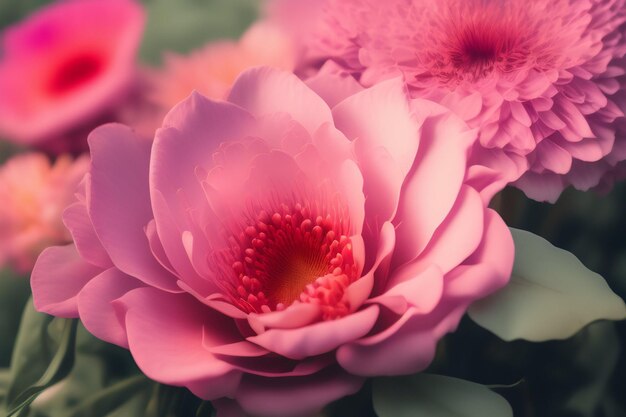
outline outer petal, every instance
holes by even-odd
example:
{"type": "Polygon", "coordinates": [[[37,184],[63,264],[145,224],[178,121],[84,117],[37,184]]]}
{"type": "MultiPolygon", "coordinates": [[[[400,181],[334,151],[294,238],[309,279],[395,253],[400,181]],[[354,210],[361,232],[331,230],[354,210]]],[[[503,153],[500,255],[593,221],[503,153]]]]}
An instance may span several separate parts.
{"type": "Polygon", "coordinates": [[[244,72],[235,82],[228,98],[229,102],[236,104],[246,109],[256,116],[270,115],[276,113],[287,113],[304,127],[312,134],[316,131],[318,127],[327,122],[332,122],[332,116],[328,105],[315,93],[293,74],[268,67],[257,67],[244,72]]]}
{"type": "Polygon", "coordinates": [[[378,306],[371,306],[360,311],[336,320],[321,322],[297,329],[271,329],[260,335],[248,338],[248,340],[274,352],[292,359],[301,359],[322,354],[332,350],[344,343],[363,336],[371,330],[377,319],[379,311],[378,306]]]}
{"type": "Polygon", "coordinates": [[[382,332],[347,345],[340,347],[337,353],[337,359],[341,366],[352,374],[366,376],[403,375],[421,371],[427,367],[433,359],[437,342],[444,335],[455,328],[467,308],[466,304],[458,305],[448,305],[441,305],[434,311],[427,315],[417,314],[415,309],[411,308],[395,323],[382,332]]]}
{"type": "Polygon", "coordinates": [[[90,263],[104,268],[108,268],[112,266],[111,259],[103,247],[95,232],[84,202],[79,201],[66,208],[63,213],[63,222],[71,234],[77,250],[81,257],[90,263]]]}
{"type": "Polygon", "coordinates": [[[121,272],[115,268],[111,268],[98,275],[88,282],[78,295],[78,309],[82,323],[95,336],[110,343],[129,348],[124,325],[111,303],[133,289],[143,286],[141,282],[121,272]]]}
{"type": "MultiPolygon", "coordinates": [[[[427,245],[436,229],[447,216],[458,197],[466,172],[466,161],[469,150],[475,139],[474,132],[470,131],[462,120],[450,113],[443,113],[439,110],[437,116],[427,118],[422,127],[422,135],[419,151],[414,164],[414,168],[407,178],[403,189],[397,218],[402,220],[397,229],[398,246],[403,251],[395,257],[400,264],[417,256],[427,245]]],[[[417,109],[433,107],[433,103],[423,100],[416,101],[411,104],[417,109]]]]}
{"type": "Polygon", "coordinates": [[[511,275],[514,257],[514,245],[510,231],[502,219],[495,211],[488,209],[485,215],[484,230],[482,241],[480,245],[471,256],[464,263],[448,274],[447,279],[446,294],[455,297],[466,297],[472,299],[482,298],[507,284],[511,275]]]}
{"type": "Polygon", "coordinates": [[[214,356],[202,344],[210,346],[233,343],[241,339],[232,320],[204,306],[187,294],[171,294],[151,288],[139,288],[131,291],[114,303],[125,316],[125,322],[130,350],[138,365],[147,376],[162,383],[187,386],[197,391],[204,390],[203,398],[212,398],[232,394],[221,389],[219,385],[224,383],[225,388],[232,388],[233,376],[232,367],[214,356]]]}
{"type": "Polygon", "coordinates": [[[64,246],[50,247],[43,251],[36,263],[31,276],[31,283],[35,308],[39,311],[60,317],[73,318],[78,317],[77,295],[81,290],[91,279],[103,270],[99,267],[86,263],[79,255],[74,244],[64,246]]]}
{"type": "Polygon", "coordinates": [[[90,195],[88,197],[88,209],[95,231],[114,264],[122,271],[141,280],[150,285],[169,291],[179,291],[175,278],[160,265],[151,252],[144,229],[152,218],[148,185],[148,166],[150,158],[150,144],[135,137],[130,128],[116,124],[109,124],[94,130],[89,137],[92,158],[90,195]]]}

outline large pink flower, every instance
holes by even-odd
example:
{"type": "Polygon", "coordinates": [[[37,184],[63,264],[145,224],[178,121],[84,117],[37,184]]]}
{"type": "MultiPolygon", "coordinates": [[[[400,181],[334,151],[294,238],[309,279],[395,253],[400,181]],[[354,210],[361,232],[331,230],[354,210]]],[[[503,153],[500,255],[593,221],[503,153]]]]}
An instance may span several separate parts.
{"type": "MultiPolygon", "coordinates": [[[[36,309],[62,317],[80,317],[88,330],[100,338],[130,349],[140,368],[155,381],[184,386],[204,399],[233,398],[248,414],[278,417],[305,413],[359,389],[366,376],[414,373],[425,368],[433,358],[437,341],[454,328],[470,303],[506,284],[512,267],[513,246],[510,235],[499,215],[485,207],[477,191],[465,184],[467,154],[475,136],[457,116],[427,100],[409,101],[400,80],[391,80],[345,98],[332,108],[294,75],[271,68],[255,68],[240,75],[226,101],[212,101],[196,93],[169,112],[152,145],[139,139],[124,125],[106,125],[90,134],[92,163],[81,200],[66,209],[65,219],[76,245],[49,248],[40,256],[31,279],[36,309]]],[[[358,86],[345,87],[333,76],[319,76],[314,83],[332,101],[358,86]]]]}
{"type": "Polygon", "coordinates": [[[88,157],[82,157],[74,161],[66,156],[60,156],[53,165],[44,154],[31,153],[15,156],[0,166],[0,269],[7,264],[26,274],[32,268],[38,255],[47,246],[69,242],[71,238],[61,220],[61,214],[65,207],[73,201],[75,189],[88,169],[88,157]]]}
{"type": "Polygon", "coordinates": [[[322,0],[314,3],[304,0],[279,0],[274,3],[273,16],[301,40],[304,65],[316,67],[325,59],[332,59],[354,74],[366,86],[402,74],[413,96],[432,99],[453,109],[473,127],[480,128],[479,141],[471,162],[476,184],[487,183],[490,187],[485,194],[489,197],[503,185],[486,178],[499,178],[504,182],[519,180],[516,184],[534,199],[554,201],[568,184],[584,191],[597,185],[605,174],[626,157],[626,131],[623,117],[626,110],[626,59],[626,0],[515,0],[508,1],[484,0],[322,0]]]}
{"type": "Polygon", "coordinates": [[[135,57],[143,28],[144,16],[141,8],[134,0],[68,0],[43,8],[22,22],[6,30],[2,35],[0,47],[0,134],[14,141],[32,143],[54,138],[98,115],[123,95],[133,78],[135,57]]]}

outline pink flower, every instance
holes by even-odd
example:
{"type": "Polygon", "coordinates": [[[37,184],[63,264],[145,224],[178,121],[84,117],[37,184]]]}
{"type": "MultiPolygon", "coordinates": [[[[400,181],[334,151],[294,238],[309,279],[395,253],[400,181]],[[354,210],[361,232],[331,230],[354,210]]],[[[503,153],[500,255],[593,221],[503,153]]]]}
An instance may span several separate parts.
{"type": "Polygon", "coordinates": [[[176,55],[172,53],[165,56],[164,68],[146,70],[145,103],[141,105],[132,104],[130,108],[125,110],[124,119],[143,135],[153,139],[155,130],[161,125],[164,117],[170,109],[184,99],[194,90],[212,99],[225,99],[236,77],[244,70],[259,65],[266,65],[287,70],[293,70],[295,63],[295,54],[293,50],[292,43],[280,29],[267,23],[260,22],[251,27],[238,42],[230,41],[213,42],[185,56],[176,55]]]}
{"type": "MultiPolygon", "coordinates": [[[[513,248],[510,233],[498,215],[485,207],[477,191],[464,183],[467,153],[476,136],[457,116],[427,100],[409,101],[400,80],[395,79],[347,97],[332,108],[294,75],[267,67],[245,71],[235,83],[226,101],[212,101],[196,93],[169,112],[153,144],[139,139],[124,125],[106,125],[90,134],[92,162],[81,200],[67,208],[64,218],[76,245],[49,248],[40,256],[31,278],[36,309],[61,317],[79,317],[95,336],[129,349],[145,375],[163,383],[184,386],[203,399],[233,398],[249,414],[278,417],[306,413],[359,389],[365,377],[413,373],[424,369],[432,360],[438,339],[455,328],[470,303],[505,285],[512,269],[513,248]]],[[[332,75],[321,75],[312,83],[331,100],[352,89],[332,75]]]]}
{"type": "Polygon", "coordinates": [[[8,263],[22,273],[26,273],[32,268],[39,253],[47,246],[71,241],[71,237],[61,221],[61,214],[64,208],[74,200],[74,191],[88,168],[88,157],[82,157],[73,162],[68,156],[59,157],[55,163],[51,164],[47,157],[41,154],[32,153],[15,156],[0,166],[0,239],[0,268],[8,263]]]}
{"type": "Polygon", "coordinates": [[[17,142],[28,143],[40,142],[62,135],[99,115],[123,96],[134,76],[135,55],[141,36],[145,16],[140,6],[133,0],[68,0],[46,7],[4,32],[0,44],[0,133],[17,142]]]}
{"type": "Polygon", "coordinates": [[[317,2],[302,0],[278,0],[273,3],[272,16],[301,40],[302,64],[315,67],[328,58],[334,60],[367,86],[402,74],[413,96],[432,99],[453,109],[473,127],[480,128],[478,143],[471,160],[473,181],[476,186],[484,186],[487,199],[505,183],[512,181],[534,199],[554,201],[568,184],[582,190],[596,186],[618,162],[626,159],[626,131],[615,122],[623,119],[626,108],[626,0],[545,0],[525,1],[446,0],[438,1],[412,0],[324,0],[317,2]]]}

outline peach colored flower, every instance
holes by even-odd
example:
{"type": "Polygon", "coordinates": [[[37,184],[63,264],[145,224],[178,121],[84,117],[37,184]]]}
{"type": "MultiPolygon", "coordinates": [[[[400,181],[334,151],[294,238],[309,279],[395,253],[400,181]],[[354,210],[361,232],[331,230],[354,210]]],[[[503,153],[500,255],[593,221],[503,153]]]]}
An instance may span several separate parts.
{"type": "Polygon", "coordinates": [[[80,127],[109,108],[124,95],[135,75],[135,56],[143,30],[144,14],[139,4],[132,0],[70,0],[59,2],[41,9],[23,21],[7,29],[2,35],[0,46],[0,134],[18,143],[37,143],[62,136],[70,130],[80,127]]]}
{"type": "Polygon", "coordinates": [[[112,124],[96,129],[89,138],[92,161],[81,199],[66,210],[65,219],[75,244],[49,248],[40,256],[31,278],[35,308],[62,317],[80,317],[86,328],[98,337],[129,349],[144,374],[163,383],[185,387],[224,410],[240,407],[248,414],[274,417],[304,415],[359,389],[366,377],[416,373],[430,364],[439,338],[454,329],[470,303],[506,285],[512,268],[513,246],[510,233],[498,214],[486,208],[477,191],[466,183],[466,158],[476,134],[450,111],[428,100],[410,100],[399,78],[363,90],[334,75],[320,75],[310,84],[338,104],[331,106],[293,74],[261,66],[244,72],[236,81],[226,101],[214,101],[195,93],[169,112],[153,143],[139,139],[127,126],[112,124]]]}
{"type": "Polygon", "coordinates": [[[212,42],[201,48],[186,55],[170,53],[165,56],[164,68],[144,70],[144,85],[145,102],[125,110],[124,120],[144,136],[152,138],[156,129],[160,126],[164,117],[172,107],[187,97],[194,90],[212,99],[225,99],[236,77],[244,70],[253,66],[266,65],[291,71],[295,63],[295,56],[291,42],[281,30],[267,23],[261,22],[254,25],[244,33],[239,41],[224,41],[212,42]]]}
{"type": "Polygon", "coordinates": [[[71,237],[62,223],[61,216],[62,211],[74,198],[75,189],[88,168],[88,157],[82,157],[74,161],[66,156],[60,156],[53,165],[44,154],[32,153],[15,156],[0,166],[0,242],[0,266],[9,264],[21,272],[27,272],[32,268],[39,253],[47,246],[71,241],[71,237]]]}

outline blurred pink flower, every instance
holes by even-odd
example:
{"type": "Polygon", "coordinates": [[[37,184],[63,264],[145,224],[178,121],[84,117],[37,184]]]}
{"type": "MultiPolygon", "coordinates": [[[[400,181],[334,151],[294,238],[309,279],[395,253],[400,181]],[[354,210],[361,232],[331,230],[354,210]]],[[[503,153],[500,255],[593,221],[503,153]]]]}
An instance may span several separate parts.
{"type": "Polygon", "coordinates": [[[304,0],[278,0],[271,3],[270,16],[300,41],[301,63],[306,67],[315,67],[329,58],[356,76],[363,85],[367,86],[402,74],[413,96],[432,99],[453,109],[473,127],[480,128],[479,141],[471,160],[473,180],[476,186],[484,186],[487,199],[505,183],[513,181],[533,199],[555,201],[567,185],[583,190],[596,186],[619,161],[626,159],[626,129],[622,129],[626,100],[626,0],[516,0],[512,1],[476,0],[323,0],[316,2],[304,0]]]}
{"type": "Polygon", "coordinates": [[[82,157],[74,161],[66,156],[60,156],[53,165],[44,154],[30,153],[15,156],[0,166],[0,237],[0,267],[8,264],[23,273],[29,272],[40,252],[49,245],[71,242],[71,237],[62,223],[61,214],[64,208],[73,201],[76,187],[88,169],[88,157],[82,157]]]}
{"type": "Polygon", "coordinates": [[[76,244],[49,248],[40,256],[31,278],[36,309],[61,317],[80,317],[87,329],[99,338],[129,348],[140,368],[152,379],[171,385],[185,386],[201,398],[217,401],[219,407],[241,406],[246,413],[275,417],[306,414],[359,389],[366,377],[414,373],[424,369],[432,360],[438,340],[457,325],[469,304],[505,285],[512,269],[513,249],[511,235],[499,216],[485,206],[477,191],[465,184],[467,155],[476,134],[447,109],[427,100],[410,101],[399,78],[344,96],[362,88],[332,74],[320,75],[309,83],[336,105],[331,107],[293,74],[265,67],[248,70],[237,79],[226,101],[213,101],[196,93],[169,112],[153,143],[138,139],[128,127],[113,124],[100,127],[90,135],[92,162],[81,200],[65,210],[65,221],[76,244]]]}
{"type": "Polygon", "coordinates": [[[18,143],[35,143],[57,138],[98,116],[109,108],[124,95],[135,75],[135,56],[143,30],[144,14],[139,4],[132,0],[67,0],[43,8],[25,20],[6,30],[2,35],[0,47],[0,134],[18,143]]]}
{"type": "Polygon", "coordinates": [[[244,33],[238,42],[230,41],[212,42],[200,49],[183,56],[172,53],[166,54],[163,68],[145,70],[145,103],[133,104],[125,111],[124,120],[144,136],[153,138],[155,131],[161,124],[168,111],[195,90],[212,99],[225,99],[237,76],[244,70],[254,66],[265,65],[287,70],[293,70],[295,63],[295,54],[291,42],[283,31],[267,23],[261,22],[254,25],[244,33]]]}

